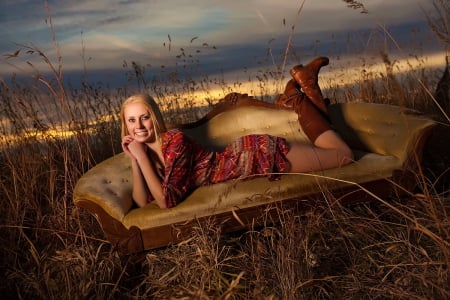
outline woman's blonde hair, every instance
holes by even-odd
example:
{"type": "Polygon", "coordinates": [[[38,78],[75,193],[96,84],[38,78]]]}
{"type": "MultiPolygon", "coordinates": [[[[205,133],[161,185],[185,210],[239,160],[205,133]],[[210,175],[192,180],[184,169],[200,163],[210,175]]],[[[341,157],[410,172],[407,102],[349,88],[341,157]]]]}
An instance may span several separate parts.
{"type": "Polygon", "coordinates": [[[155,135],[157,139],[160,139],[162,133],[167,131],[165,123],[158,105],[152,97],[146,94],[135,94],[126,99],[122,104],[120,113],[121,125],[121,133],[122,137],[123,137],[129,134],[127,130],[126,122],[124,114],[125,107],[130,104],[135,103],[142,103],[148,108],[152,122],[153,122],[155,131],[155,135]]]}

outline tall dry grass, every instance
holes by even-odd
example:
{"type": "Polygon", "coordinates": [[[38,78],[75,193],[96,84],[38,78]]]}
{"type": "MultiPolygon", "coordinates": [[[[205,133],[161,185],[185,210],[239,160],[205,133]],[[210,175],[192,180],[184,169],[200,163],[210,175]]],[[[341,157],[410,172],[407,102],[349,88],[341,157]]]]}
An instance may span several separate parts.
{"type": "MultiPolygon", "coordinates": [[[[178,245],[134,255],[121,255],[106,241],[94,217],[72,204],[72,191],[79,177],[98,162],[120,151],[117,113],[121,102],[130,92],[125,88],[113,90],[86,83],[79,90],[65,86],[62,80],[62,64],[58,57],[53,61],[35,47],[28,47],[28,51],[43,58],[51,72],[38,73],[34,81],[24,84],[14,80],[2,81],[0,85],[1,128],[0,177],[1,216],[0,229],[0,274],[3,279],[0,283],[1,297],[12,299],[231,299],[344,299],[352,298],[449,299],[450,235],[448,169],[438,174],[424,170],[417,176],[417,190],[411,191],[408,199],[390,199],[343,207],[324,187],[323,198],[300,214],[278,206],[277,220],[268,220],[265,226],[224,236],[211,218],[210,224],[196,227],[192,239],[178,245]]],[[[368,102],[390,103],[418,109],[437,117],[445,125],[441,110],[436,108],[433,90],[442,73],[428,73],[423,69],[413,69],[403,78],[394,75],[388,52],[382,52],[379,59],[386,64],[386,72],[379,74],[362,73],[362,80],[352,87],[329,86],[325,91],[334,101],[347,102],[363,99],[368,102]]],[[[138,83],[141,90],[150,91],[164,103],[165,115],[169,122],[177,123],[197,119],[201,114],[195,107],[194,91],[208,91],[208,82],[217,81],[226,93],[234,85],[212,78],[181,80],[175,74],[167,80],[157,78],[150,82],[146,80],[144,67],[135,62],[126,67],[130,83],[138,83]],[[184,100],[173,104],[164,99],[180,98],[184,100]]],[[[270,90],[267,79],[279,76],[275,71],[256,78],[263,91],[270,90]]],[[[218,100],[211,97],[210,104],[218,100]]],[[[432,162],[426,168],[434,168],[432,162]]]]}

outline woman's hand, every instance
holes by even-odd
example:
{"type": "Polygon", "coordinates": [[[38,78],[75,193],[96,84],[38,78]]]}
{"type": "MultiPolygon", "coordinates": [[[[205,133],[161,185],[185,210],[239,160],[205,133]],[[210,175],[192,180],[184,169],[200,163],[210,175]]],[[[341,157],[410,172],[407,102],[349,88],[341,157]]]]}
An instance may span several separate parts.
{"type": "Polygon", "coordinates": [[[123,137],[121,145],[123,150],[131,159],[138,160],[144,155],[146,155],[146,150],[147,146],[145,144],[141,143],[135,141],[132,136],[128,135],[123,137]]]}
{"type": "Polygon", "coordinates": [[[135,160],[136,159],[131,152],[129,148],[129,146],[134,140],[132,136],[131,135],[126,135],[128,136],[124,136],[122,139],[121,145],[123,150],[126,155],[130,157],[130,158],[135,160]]]}
{"type": "Polygon", "coordinates": [[[133,140],[132,142],[128,143],[127,148],[129,149],[128,150],[134,159],[139,163],[142,161],[142,158],[147,156],[147,145],[143,143],[138,142],[133,140]]]}

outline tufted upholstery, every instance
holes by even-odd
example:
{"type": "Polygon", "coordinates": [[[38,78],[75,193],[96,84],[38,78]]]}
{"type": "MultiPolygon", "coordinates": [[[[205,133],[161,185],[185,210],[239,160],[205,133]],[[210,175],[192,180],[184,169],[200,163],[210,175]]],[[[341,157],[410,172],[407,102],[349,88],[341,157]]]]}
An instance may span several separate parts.
{"type": "Polygon", "coordinates": [[[423,133],[423,130],[433,125],[433,121],[421,115],[416,111],[395,106],[381,104],[359,103],[347,103],[333,106],[330,110],[335,128],[353,149],[361,149],[368,152],[376,153],[382,155],[390,155],[399,159],[402,163],[406,161],[407,157],[415,146],[418,136],[423,133]]]}
{"type": "MultiPolygon", "coordinates": [[[[74,202],[88,201],[96,204],[108,215],[128,229],[134,227],[145,230],[202,217],[293,198],[300,199],[312,193],[320,191],[321,186],[326,185],[331,190],[347,186],[350,182],[363,183],[392,177],[394,172],[409,167],[408,163],[412,152],[417,150],[420,137],[425,131],[433,126],[434,122],[413,112],[389,105],[361,103],[348,103],[329,106],[330,115],[336,130],[349,144],[355,151],[356,161],[349,165],[312,174],[295,174],[283,175],[279,181],[270,181],[266,178],[255,178],[243,181],[232,181],[199,188],[175,208],[162,210],[155,205],[150,205],[144,208],[135,208],[132,203],[131,196],[132,181],[130,163],[127,157],[122,153],[106,160],[90,170],[78,181],[74,191],[74,202]]],[[[221,148],[237,137],[252,133],[266,133],[283,137],[290,141],[310,143],[299,127],[296,113],[268,106],[247,105],[222,112],[195,127],[182,129],[188,134],[207,146],[217,149],[221,148]]]]}
{"type": "Polygon", "coordinates": [[[76,204],[78,199],[88,199],[99,205],[110,215],[115,219],[119,220],[123,220],[126,214],[132,206],[132,200],[131,195],[132,189],[131,166],[128,158],[123,152],[100,163],[95,167],[91,169],[83,176],[79,180],[74,190],[74,200],[76,204]]]}

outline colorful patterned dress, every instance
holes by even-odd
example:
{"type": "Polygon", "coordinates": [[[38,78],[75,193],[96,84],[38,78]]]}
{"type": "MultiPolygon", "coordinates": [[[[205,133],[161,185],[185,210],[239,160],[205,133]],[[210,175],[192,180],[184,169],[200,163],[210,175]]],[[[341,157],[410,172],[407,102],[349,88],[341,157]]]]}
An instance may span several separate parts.
{"type": "Polygon", "coordinates": [[[289,147],[285,139],[268,135],[249,135],[238,138],[222,151],[211,151],[193,140],[179,130],[171,130],[162,134],[162,150],[165,163],[165,169],[162,179],[162,185],[167,207],[173,207],[182,201],[195,189],[200,186],[212,184],[234,179],[244,179],[250,176],[260,176],[269,175],[270,181],[279,178],[279,174],[288,170],[289,164],[286,158],[289,147]]]}

